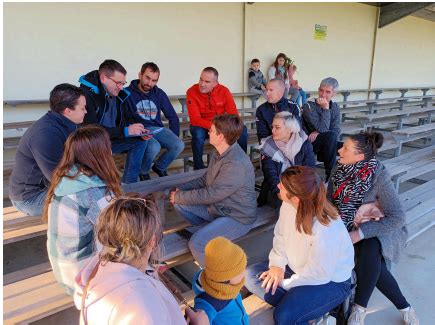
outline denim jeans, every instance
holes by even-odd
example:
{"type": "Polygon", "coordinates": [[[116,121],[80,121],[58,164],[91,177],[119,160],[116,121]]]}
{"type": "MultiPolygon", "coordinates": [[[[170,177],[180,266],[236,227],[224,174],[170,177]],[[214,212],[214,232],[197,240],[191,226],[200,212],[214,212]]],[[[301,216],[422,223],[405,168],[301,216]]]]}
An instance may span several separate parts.
{"type": "MultiPolygon", "coordinates": [[[[194,166],[194,170],[196,170],[204,168],[204,164],[202,159],[203,153],[203,149],[205,140],[209,138],[208,133],[209,130],[201,127],[190,125],[190,131],[192,138],[191,143],[193,158],[194,166]]],[[[244,126],[243,131],[240,137],[237,141],[243,150],[247,153],[247,143],[248,135],[246,126],[244,126]]]]}
{"type": "MultiPolygon", "coordinates": [[[[184,149],[184,142],[170,130],[165,128],[155,135],[148,141],[148,145],[145,154],[142,170],[142,174],[149,174],[153,161],[158,154],[162,148],[166,149],[154,163],[155,167],[161,171],[165,171],[168,167],[178,156],[184,149]]],[[[145,128],[151,131],[160,128],[158,127],[147,127],[145,128]]]]}
{"type": "Polygon", "coordinates": [[[301,108],[303,104],[304,105],[307,100],[307,96],[305,91],[301,88],[300,90],[299,88],[299,94],[296,99],[295,101],[300,105],[301,108]],[[300,104],[299,102],[300,99],[300,104]]]}
{"type": "Polygon", "coordinates": [[[175,204],[174,207],[178,214],[191,223],[194,227],[188,228],[193,234],[189,242],[189,247],[192,254],[196,261],[204,268],[204,263],[205,247],[207,243],[215,237],[222,236],[230,240],[234,240],[248,233],[252,227],[252,225],[246,225],[239,222],[230,217],[217,217],[211,216],[208,212],[207,205],[183,205],[175,204]]]}
{"type": "Polygon", "coordinates": [[[136,137],[126,138],[122,140],[112,140],[112,153],[120,153],[127,152],[127,156],[124,168],[124,173],[121,181],[126,184],[133,183],[138,181],[139,174],[141,173],[144,157],[148,142],[136,137]]]}
{"type": "MultiPolygon", "coordinates": [[[[246,286],[249,291],[273,306],[276,307],[273,314],[275,324],[308,324],[309,321],[320,317],[342,303],[350,294],[351,290],[351,284],[350,279],[340,283],[332,282],[321,285],[310,285],[294,287],[288,290],[278,287],[274,295],[265,292],[261,286],[262,282],[258,277],[265,271],[269,269],[269,262],[265,261],[251,265],[247,268],[246,275],[246,286]]],[[[295,273],[287,266],[283,277],[288,278],[295,273]]]]}
{"type": "Polygon", "coordinates": [[[325,181],[328,181],[332,170],[335,167],[336,163],[337,150],[342,146],[342,142],[337,142],[338,140],[336,133],[331,131],[326,131],[328,132],[319,133],[316,139],[313,143],[313,150],[316,155],[318,160],[324,163],[325,169],[325,174],[326,178],[325,181]]]}
{"type": "Polygon", "coordinates": [[[48,190],[46,189],[33,196],[31,199],[24,201],[17,201],[11,200],[12,204],[14,205],[16,209],[24,213],[29,216],[41,216],[48,190]]]}

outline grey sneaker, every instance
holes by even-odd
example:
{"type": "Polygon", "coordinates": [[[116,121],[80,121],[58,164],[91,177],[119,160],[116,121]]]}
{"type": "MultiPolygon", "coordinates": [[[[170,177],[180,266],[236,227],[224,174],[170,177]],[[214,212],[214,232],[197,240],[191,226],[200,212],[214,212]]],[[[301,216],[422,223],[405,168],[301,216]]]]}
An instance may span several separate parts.
{"type": "Polygon", "coordinates": [[[352,310],[347,323],[349,325],[364,325],[364,321],[366,314],[366,310],[362,307],[356,305],[352,305],[352,310]]]}
{"type": "Polygon", "coordinates": [[[419,320],[413,307],[410,307],[409,310],[400,310],[401,313],[405,324],[408,325],[419,325],[419,320]]]}

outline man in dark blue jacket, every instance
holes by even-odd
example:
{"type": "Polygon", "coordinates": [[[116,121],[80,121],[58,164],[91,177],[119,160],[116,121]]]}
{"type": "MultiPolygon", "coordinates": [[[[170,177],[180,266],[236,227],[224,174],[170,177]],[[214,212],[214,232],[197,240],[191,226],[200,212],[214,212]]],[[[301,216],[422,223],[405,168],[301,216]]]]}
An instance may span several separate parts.
{"type": "Polygon", "coordinates": [[[279,79],[271,79],[266,86],[266,93],[267,101],[258,107],[256,111],[256,124],[257,134],[259,142],[264,138],[272,135],[272,129],[271,127],[273,119],[276,113],[284,111],[287,111],[297,118],[301,126],[301,118],[299,106],[294,102],[283,97],[285,90],[285,85],[283,81],[279,79]]]}
{"type": "Polygon", "coordinates": [[[145,154],[143,166],[143,173],[148,174],[151,168],[155,172],[161,177],[167,176],[166,169],[178,155],[184,150],[184,143],[179,137],[179,119],[168,97],[164,91],[157,86],[160,74],[160,69],[154,62],[146,62],[142,67],[138,75],[139,79],[133,80],[127,89],[131,94],[127,100],[129,103],[137,112],[142,119],[142,123],[148,130],[152,131],[161,130],[148,141],[148,145],[145,154]],[[161,118],[162,111],[169,123],[169,129],[164,128],[161,118]],[[162,147],[166,149],[152,165],[154,159],[162,147]]]}
{"type": "Polygon", "coordinates": [[[121,64],[114,60],[105,60],[98,69],[90,72],[79,79],[80,87],[84,92],[86,97],[86,108],[88,113],[83,124],[98,124],[104,127],[109,133],[112,144],[112,153],[121,153],[126,152],[127,156],[122,179],[122,183],[130,183],[137,182],[139,176],[140,180],[150,179],[141,171],[145,170],[144,165],[144,156],[147,146],[149,137],[145,135],[147,131],[142,124],[142,120],[139,116],[127,102],[130,93],[122,88],[126,83],[126,70],[121,64]]]}
{"type": "Polygon", "coordinates": [[[67,84],[60,84],[51,91],[49,101],[51,110],[33,124],[24,134],[20,140],[16,155],[14,167],[10,178],[9,195],[14,207],[30,216],[41,216],[42,210],[53,171],[63,156],[64,144],[70,133],[77,129],[77,125],[83,122],[86,111],[86,100],[81,89],[75,86],[67,84]]]}

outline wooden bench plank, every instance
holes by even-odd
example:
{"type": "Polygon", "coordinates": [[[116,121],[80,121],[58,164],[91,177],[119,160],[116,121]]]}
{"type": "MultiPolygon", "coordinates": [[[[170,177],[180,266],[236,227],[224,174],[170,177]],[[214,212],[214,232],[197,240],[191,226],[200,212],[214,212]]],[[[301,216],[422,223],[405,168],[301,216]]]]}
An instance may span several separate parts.
{"type": "Polygon", "coordinates": [[[425,124],[413,127],[405,128],[397,130],[393,130],[392,133],[393,136],[408,136],[430,131],[435,131],[435,123],[428,123],[430,124],[425,124]]]}

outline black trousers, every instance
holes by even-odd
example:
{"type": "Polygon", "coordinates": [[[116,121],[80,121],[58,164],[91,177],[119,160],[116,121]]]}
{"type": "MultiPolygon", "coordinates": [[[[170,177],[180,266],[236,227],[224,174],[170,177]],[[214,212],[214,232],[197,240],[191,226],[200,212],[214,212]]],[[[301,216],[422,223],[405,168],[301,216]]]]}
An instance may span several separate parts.
{"type": "Polygon", "coordinates": [[[343,144],[342,142],[338,142],[337,136],[335,132],[329,131],[322,133],[318,134],[318,135],[313,143],[313,148],[314,152],[317,156],[317,160],[323,162],[325,167],[325,171],[326,181],[328,181],[332,170],[335,166],[336,162],[337,150],[340,149],[343,144]]]}
{"type": "Polygon", "coordinates": [[[354,245],[355,249],[355,262],[356,260],[355,270],[357,277],[357,284],[354,303],[366,308],[369,300],[375,287],[376,287],[395,305],[397,309],[402,309],[410,306],[401,291],[396,280],[387,268],[386,264],[381,251],[381,245],[378,239],[375,236],[374,238],[364,239],[354,245]]]}

